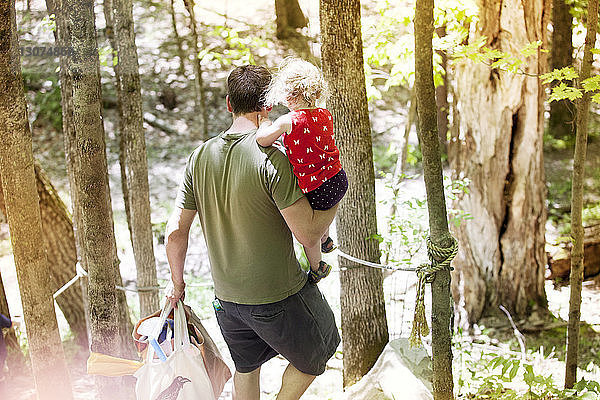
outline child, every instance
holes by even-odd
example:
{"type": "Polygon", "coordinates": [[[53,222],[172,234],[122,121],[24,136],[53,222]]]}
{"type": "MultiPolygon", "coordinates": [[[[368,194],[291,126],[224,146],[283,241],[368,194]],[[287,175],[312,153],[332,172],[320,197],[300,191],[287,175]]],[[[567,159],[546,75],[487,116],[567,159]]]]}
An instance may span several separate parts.
{"type": "MultiPolygon", "coordinates": [[[[348,188],[347,178],[339,160],[339,151],[333,138],[333,125],[331,113],[327,109],[315,107],[317,100],[325,95],[326,83],[319,69],[309,62],[297,59],[287,59],[273,79],[266,98],[266,103],[271,106],[281,102],[292,111],[282,116],[272,123],[267,119],[262,119],[256,137],[257,143],[264,147],[270,146],[283,134],[283,143],[299,185],[314,210],[326,210],[335,206],[342,199],[348,188]]],[[[332,267],[321,260],[321,251],[327,253],[336,249],[326,230],[321,240],[321,244],[311,248],[304,248],[311,267],[310,278],[315,283],[329,274],[332,267]]]]}

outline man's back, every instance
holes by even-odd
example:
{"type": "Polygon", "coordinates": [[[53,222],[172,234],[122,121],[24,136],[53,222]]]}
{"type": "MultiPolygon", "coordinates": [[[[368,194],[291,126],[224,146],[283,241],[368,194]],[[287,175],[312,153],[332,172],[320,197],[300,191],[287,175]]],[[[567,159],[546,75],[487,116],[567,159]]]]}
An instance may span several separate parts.
{"type": "Polygon", "coordinates": [[[211,270],[215,286],[215,295],[222,300],[243,304],[261,304],[279,301],[299,291],[306,281],[306,273],[300,268],[294,253],[292,235],[279,210],[290,206],[302,197],[285,154],[274,147],[262,148],[256,144],[253,131],[238,133],[224,133],[208,141],[193,152],[188,162],[183,183],[178,195],[176,205],[182,208],[198,210],[208,248],[211,270]]]}

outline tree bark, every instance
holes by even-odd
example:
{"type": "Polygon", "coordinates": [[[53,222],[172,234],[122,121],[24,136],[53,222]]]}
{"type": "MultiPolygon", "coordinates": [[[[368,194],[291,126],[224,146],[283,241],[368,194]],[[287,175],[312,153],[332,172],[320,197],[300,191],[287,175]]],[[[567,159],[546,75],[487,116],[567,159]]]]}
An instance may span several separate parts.
{"type": "MultiPolygon", "coordinates": [[[[113,64],[113,69],[115,76],[115,89],[117,93],[117,97],[116,106],[119,118],[117,125],[118,126],[116,134],[119,138],[119,162],[121,178],[121,187],[123,195],[125,213],[130,235],[130,240],[133,244],[133,237],[131,219],[130,203],[128,200],[130,196],[127,183],[126,170],[126,139],[123,133],[123,110],[122,99],[123,95],[120,84],[121,80],[119,71],[121,63],[119,59],[116,64],[113,64]]],[[[104,0],[103,5],[106,27],[105,32],[113,51],[117,52],[117,43],[115,37],[115,32],[113,10],[113,4],[114,0],[104,0]]]]}
{"type": "MultiPolygon", "coordinates": [[[[577,101],[577,123],[572,184],[571,217],[571,234],[573,245],[571,257],[569,317],[567,335],[567,344],[565,388],[572,388],[577,380],[577,370],[580,320],[581,314],[581,294],[584,269],[583,265],[584,257],[584,233],[582,221],[583,199],[583,190],[588,131],[588,120],[591,96],[591,92],[584,92],[583,97],[577,101]]],[[[584,54],[579,80],[579,88],[583,90],[581,82],[590,77],[593,60],[592,50],[595,46],[598,20],[598,0],[590,0],[588,4],[588,10],[587,31],[585,43],[584,54]]]]}
{"type": "Polygon", "coordinates": [[[171,15],[171,21],[174,38],[177,46],[177,53],[180,61],[179,66],[179,75],[185,78],[185,61],[186,57],[185,52],[183,48],[183,41],[178,31],[176,14],[174,4],[174,0],[169,1],[170,6],[169,7],[169,11],[171,15]]]}
{"type": "MultiPolygon", "coordinates": [[[[335,89],[327,102],[334,118],[334,128],[341,155],[341,160],[350,182],[349,190],[339,206],[337,228],[340,248],[345,252],[361,259],[378,262],[381,257],[377,242],[372,236],[377,232],[372,145],[364,75],[359,0],[320,0],[323,72],[330,87],[335,89]]],[[[388,333],[383,292],[381,270],[360,266],[340,257],[341,307],[344,357],[343,362],[344,387],[352,384],[370,370],[388,341],[388,333]]]]}
{"type": "Polygon", "coordinates": [[[124,141],[125,176],[122,177],[127,187],[127,196],[123,199],[129,205],[130,215],[129,224],[137,272],[137,281],[138,287],[157,287],[153,290],[145,290],[138,293],[140,305],[140,311],[142,316],[150,315],[159,309],[158,288],[153,243],[149,194],[148,174],[142,104],[141,89],[137,51],[135,44],[135,39],[131,0],[112,0],[115,31],[115,40],[118,56],[118,92],[120,96],[121,111],[120,120],[121,134],[124,141]]]}
{"type": "MultiPolygon", "coordinates": [[[[433,78],[433,48],[432,50],[434,0],[417,0],[414,24],[415,28],[415,89],[417,98],[418,134],[423,156],[424,179],[426,187],[429,217],[430,239],[433,244],[442,248],[451,248],[453,244],[448,228],[440,152],[440,140],[437,132],[439,119],[436,104],[436,94],[433,78]]],[[[450,270],[436,271],[432,287],[432,320],[433,394],[435,400],[449,400],[454,398],[453,393],[451,335],[451,322],[453,315],[453,307],[450,290],[450,270]]]]}
{"type": "Polygon", "coordinates": [[[199,42],[197,24],[195,17],[194,6],[194,0],[184,0],[184,3],[189,15],[189,24],[191,33],[192,45],[192,49],[194,60],[195,88],[196,88],[195,105],[197,115],[202,118],[202,123],[201,140],[208,140],[208,113],[206,105],[205,93],[202,75],[202,70],[201,61],[198,57],[199,51],[199,42]]]}
{"type": "Polygon", "coordinates": [[[298,0],[275,0],[276,24],[276,37],[281,40],[286,39],[298,28],[306,27],[308,21],[299,5],[298,0]]]}
{"type": "MultiPolygon", "coordinates": [[[[70,147],[68,155],[76,158],[72,168],[75,186],[76,198],[80,207],[80,223],[77,232],[80,236],[82,258],[87,261],[89,283],[88,294],[89,298],[90,320],[91,351],[111,355],[120,354],[121,346],[121,336],[119,330],[119,311],[115,286],[117,282],[118,260],[115,261],[116,251],[108,182],[105,139],[101,113],[101,93],[97,44],[93,5],[90,0],[65,0],[73,54],[68,60],[68,74],[72,84],[72,117],[74,137],[68,138],[70,147]]],[[[98,377],[94,380],[100,399],[114,399],[121,396],[121,379],[98,377]]]]}
{"type": "MultiPolygon", "coordinates": [[[[34,162],[37,193],[38,194],[44,240],[44,246],[49,263],[49,268],[47,277],[53,294],[76,275],[76,253],[72,222],[65,205],[58,195],[49,179],[38,164],[34,162]]],[[[79,285],[73,285],[58,296],[56,300],[68,323],[74,335],[76,343],[85,348],[88,346],[87,329],[84,306],[81,288],[79,285]]],[[[0,189],[0,212],[6,215],[3,193],[0,189]]]]}
{"type": "MultiPolygon", "coordinates": [[[[456,89],[458,125],[449,147],[453,179],[470,178],[469,193],[461,196],[454,202],[453,207],[470,213],[474,218],[461,224],[454,232],[461,245],[455,264],[453,291],[459,305],[461,324],[475,323],[485,316],[497,315],[499,305],[503,305],[517,318],[525,317],[537,310],[544,315],[547,311],[547,302],[544,287],[546,256],[544,249],[546,213],[545,200],[545,180],[543,162],[543,88],[538,78],[495,70],[484,64],[466,60],[456,65],[456,89]]],[[[540,40],[545,48],[546,38],[546,0],[485,0],[480,6],[480,22],[468,41],[472,43],[485,35],[488,46],[520,56],[518,50],[529,43],[540,40]]],[[[538,53],[526,59],[522,66],[526,73],[540,75],[546,67],[543,52],[538,53]]]]}
{"type": "MultiPolygon", "coordinates": [[[[552,23],[553,27],[551,53],[551,69],[557,69],[572,66],[573,62],[572,28],[573,18],[570,12],[570,5],[564,0],[552,0],[552,23]]],[[[550,102],[549,132],[555,138],[564,140],[569,143],[573,143],[574,137],[574,105],[569,99],[550,102]]]]}
{"type": "MultiPolygon", "coordinates": [[[[437,50],[436,53],[440,56],[441,60],[440,65],[443,71],[443,83],[435,88],[435,96],[437,108],[437,129],[442,153],[447,153],[447,137],[449,129],[449,113],[448,90],[448,85],[449,81],[448,76],[448,58],[445,50],[437,50]]],[[[446,36],[446,25],[436,28],[436,33],[439,38],[446,36]]]]}
{"type": "Polygon", "coordinates": [[[21,63],[17,36],[14,0],[1,0],[0,5],[0,132],[3,139],[0,145],[0,169],[2,176],[2,189],[5,194],[6,211],[27,332],[30,355],[37,393],[40,400],[73,399],[71,384],[58,328],[51,289],[46,278],[48,263],[44,247],[39,245],[43,239],[39,201],[37,196],[33,163],[32,139],[27,116],[26,102],[22,84],[21,63]]]}
{"type": "MultiPolygon", "coordinates": [[[[60,56],[59,61],[59,77],[61,88],[62,129],[65,152],[67,174],[69,181],[72,209],[72,221],[77,259],[83,269],[88,270],[87,263],[82,252],[83,245],[81,235],[78,234],[78,229],[81,225],[81,216],[79,208],[79,199],[75,188],[78,177],[74,171],[79,167],[74,166],[78,161],[74,148],[75,133],[73,117],[72,82],[68,72],[69,62],[67,56],[60,56]]],[[[46,0],[46,4],[49,15],[54,14],[56,27],[54,33],[56,46],[60,48],[67,48],[71,46],[71,31],[68,21],[67,13],[68,7],[66,0],[46,0]]],[[[78,282],[81,289],[87,327],[88,347],[90,339],[90,325],[88,289],[88,277],[81,277],[78,282]]]]}
{"type": "MultiPolygon", "coordinates": [[[[69,180],[72,207],[73,223],[78,260],[85,271],[89,270],[83,244],[84,239],[80,228],[82,224],[79,194],[75,188],[79,185],[79,177],[78,172],[81,168],[79,155],[77,151],[77,141],[75,129],[73,95],[73,83],[69,71],[72,56],[60,56],[60,63],[61,101],[63,121],[63,132],[67,172],[69,180]]],[[[46,0],[49,14],[55,14],[56,27],[55,34],[55,39],[59,48],[73,48],[73,41],[71,35],[71,26],[68,12],[71,5],[67,0],[46,0]]],[[[120,337],[129,337],[133,329],[133,325],[130,319],[128,307],[124,292],[118,291],[117,297],[120,337]]],[[[88,276],[80,278],[88,330],[88,341],[89,339],[91,323],[89,313],[90,307],[88,295],[88,276]]],[[[119,356],[131,358],[135,356],[135,349],[131,342],[123,341],[119,356]]],[[[116,247],[113,256],[113,265],[116,271],[117,282],[122,282],[120,273],[116,247]]],[[[110,197],[108,181],[105,181],[106,189],[110,197]]],[[[112,221],[112,209],[110,209],[110,221],[112,221]]]]}

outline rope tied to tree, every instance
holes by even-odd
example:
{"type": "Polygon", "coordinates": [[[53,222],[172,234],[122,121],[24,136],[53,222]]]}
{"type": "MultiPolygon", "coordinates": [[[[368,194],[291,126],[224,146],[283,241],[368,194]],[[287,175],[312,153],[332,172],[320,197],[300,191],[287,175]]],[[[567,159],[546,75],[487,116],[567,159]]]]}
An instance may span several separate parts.
{"type": "Polygon", "coordinates": [[[452,271],[451,262],[455,257],[458,251],[458,241],[452,236],[452,243],[450,247],[446,248],[439,247],[432,242],[430,236],[427,239],[427,251],[430,264],[425,263],[418,266],[416,270],[418,281],[417,285],[415,311],[412,330],[409,339],[411,346],[415,347],[422,345],[421,337],[426,337],[430,333],[425,314],[425,304],[424,300],[425,294],[425,285],[434,281],[436,273],[443,270],[452,271]]]}

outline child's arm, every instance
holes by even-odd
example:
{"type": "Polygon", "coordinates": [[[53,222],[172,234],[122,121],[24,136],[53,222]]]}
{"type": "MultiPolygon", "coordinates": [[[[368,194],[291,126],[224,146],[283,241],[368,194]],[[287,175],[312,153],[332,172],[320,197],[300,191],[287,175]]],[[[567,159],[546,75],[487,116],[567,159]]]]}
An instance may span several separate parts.
{"type": "Polygon", "coordinates": [[[258,130],[257,129],[256,140],[260,146],[266,147],[271,146],[283,133],[291,131],[292,124],[290,114],[285,114],[277,119],[272,123],[269,119],[264,119],[260,122],[260,126],[258,130]]]}

